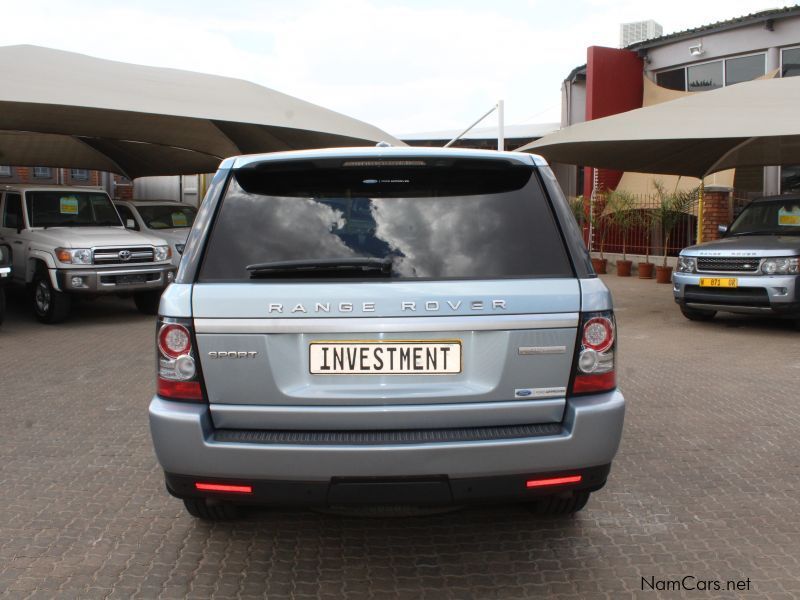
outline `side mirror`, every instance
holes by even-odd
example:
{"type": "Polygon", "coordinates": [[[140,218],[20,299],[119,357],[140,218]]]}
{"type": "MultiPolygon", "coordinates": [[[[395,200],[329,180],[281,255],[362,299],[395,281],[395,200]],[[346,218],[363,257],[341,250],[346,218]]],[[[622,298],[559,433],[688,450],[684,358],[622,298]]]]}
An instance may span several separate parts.
{"type": "Polygon", "coordinates": [[[718,232],[723,235],[727,233],[728,229],[728,226],[726,225],[718,225],[718,232]]]}
{"type": "Polygon", "coordinates": [[[130,229],[134,229],[136,228],[136,224],[134,219],[129,219],[126,220],[125,228],[130,229]]]}

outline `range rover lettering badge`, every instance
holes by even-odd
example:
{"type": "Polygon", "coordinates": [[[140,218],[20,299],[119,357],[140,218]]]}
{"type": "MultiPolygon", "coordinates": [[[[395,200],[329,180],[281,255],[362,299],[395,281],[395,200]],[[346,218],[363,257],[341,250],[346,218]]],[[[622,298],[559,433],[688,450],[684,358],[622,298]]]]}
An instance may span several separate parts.
{"type": "MultiPolygon", "coordinates": [[[[411,301],[400,301],[399,308],[401,312],[450,313],[460,311],[503,311],[508,309],[506,300],[501,299],[458,301],[448,300],[443,301],[435,300],[411,301]]],[[[274,303],[268,303],[267,313],[271,314],[283,314],[330,313],[336,311],[343,313],[369,313],[378,311],[378,306],[376,302],[341,302],[337,303],[325,302],[316,302],[307,304],[299,303],[292,304],[274,303]]]]}
{"type": "Polygon", "coordinates": [[[250,359],[254,358],[258,355],[258,351],[212,351],[207,354],[212,359],[221,359],[225,358],[232,359],[250,359]]]}

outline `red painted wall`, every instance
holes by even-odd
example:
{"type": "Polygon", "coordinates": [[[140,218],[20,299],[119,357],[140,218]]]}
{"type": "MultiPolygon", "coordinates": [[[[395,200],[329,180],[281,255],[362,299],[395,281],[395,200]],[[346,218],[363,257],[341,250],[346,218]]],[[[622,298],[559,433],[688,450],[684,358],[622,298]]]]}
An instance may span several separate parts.
{"type": "MultiPolygon", "coordinates": [[[[643,59],[629,50],[592,46],[587,49],[586,94],[586,121],[591,120],[642,107],[643,85],[643,59]]],[[[619,182],[623,172],[599,169],[599,189],[613,189],[619,182]]],[[[588,197],[591,193],[592,185],[592,169],[586,167],[584,181],[584,195],[588,197]]]]}

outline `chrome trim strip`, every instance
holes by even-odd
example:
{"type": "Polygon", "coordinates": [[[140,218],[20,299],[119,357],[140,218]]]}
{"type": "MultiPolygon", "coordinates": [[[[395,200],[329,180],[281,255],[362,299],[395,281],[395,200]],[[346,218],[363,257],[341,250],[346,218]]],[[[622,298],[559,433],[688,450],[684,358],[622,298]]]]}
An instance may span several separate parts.
{"type": "Polygon", "coordinates": [[[578,327],[579,314],[574,313],[565,313],[431,317],[402,317],[382,318],[378,317],[340,318],[247,318],[235,319],[213,318],[195,318],[194,324],[196,333],[261,334],[292,333],[340,333],[375,332],[424,332],[518,330],[564,328],[578,327]]]}
{"type": "Polygon", "coordinates": [[[712,304],[706,303],[686,302],[686,307],[704,310],[712,310],[724,312],[731,312],[747,314],[757,314],[774,313],[773,309],[770,307],[759,307],[736,305],[712,304]]]}

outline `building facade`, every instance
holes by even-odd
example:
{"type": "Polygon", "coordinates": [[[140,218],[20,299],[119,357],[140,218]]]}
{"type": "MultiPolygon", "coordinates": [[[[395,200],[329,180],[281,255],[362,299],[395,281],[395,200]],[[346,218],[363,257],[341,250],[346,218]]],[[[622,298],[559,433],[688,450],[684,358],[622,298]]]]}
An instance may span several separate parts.
{"type": "Polygon", "coordinates": [[[12,184],[16,183],[75,186],[103,187],[113,199],[130,199],[133,194],[133,186],[130,180],[122,176],[93,170],[34,166],[0,166],[0,184],[12,184]]]}
{"type": "Polygon", "coordinates": [[[663,26],[652,20],[647,20],[620,24],[620,48],[627,47],[636,43],[648,40],[662,36],[663,32],[663,26]]]}
{"type": "MultiPolygon", "coordinates": [[[[662,88],[680,93],[706,91],[763,77],[788,77],[800,75],[800,5],[789,8],[770,10],[635,43],[621,49],[590,47],[587,52],[587,64],[573,69],[562,85],[562,127],[643,107],[644,77],[662,88]]],[[[800,191],[800,166],[768,167],[736,168],[733,187],[739,195],[750,197],[757,195],[800,191]]],[[[554,165],[557,176],[567,195],[591,194],[594,184],[601,189],[615,189],[623,173],[600,169],[596,171],[578,166],[554,165]]]]}

